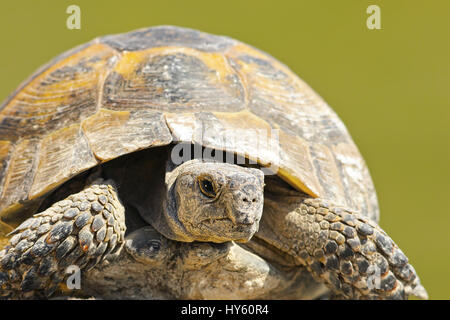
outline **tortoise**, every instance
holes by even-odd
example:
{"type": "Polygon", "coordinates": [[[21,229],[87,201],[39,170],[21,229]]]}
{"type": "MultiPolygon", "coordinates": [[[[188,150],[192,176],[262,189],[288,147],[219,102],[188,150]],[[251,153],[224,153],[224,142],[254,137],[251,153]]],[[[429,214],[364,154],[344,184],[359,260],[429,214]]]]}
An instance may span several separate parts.
{"type": "Polygon", "coordinates": [[[0,253],[0,282],[3,296],[11,298],[48,297],[56,292],[65,279],[67,266],[75,265],[88,274],[106,264],[113,266],[118,256],[127,254],[143,264],[155,260],[155,250],[164,256],[164,246],[153,246],[155,235],[177,246],[178,254],[204,256],[210,262],[216,259],[213,252],[226,252],[231,244],[240,248],[238,259],[261,259],[281,276],[290,270],[300,270],[302,276],[296,280],[297,297],[317,297],[314,280],[335,298],[360,299],[404,299],[411,295],[427,299],[426,292],[404,253],[378,225],[379,211],[375,190],[367,166],[345,126],[324,100],[287,67],[266,53],[231,38],[173,26],[158,26],[116,35],[103,36],[60,55],[35,73],[7,98],[0,108],[0,217],[3,230],[11,236],[7,245],[0,253]]]}

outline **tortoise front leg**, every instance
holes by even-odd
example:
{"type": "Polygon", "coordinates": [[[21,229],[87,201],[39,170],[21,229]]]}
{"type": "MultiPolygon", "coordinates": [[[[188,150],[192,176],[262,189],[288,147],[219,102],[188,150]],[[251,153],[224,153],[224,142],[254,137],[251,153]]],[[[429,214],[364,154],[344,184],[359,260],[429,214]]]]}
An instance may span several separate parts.
{"type": "Polygon", "coordinates": [[[261,231],[255,235],[292,256],[309,270],[317,280],[323,281],[339,298],[354,299],[406,299],[410,294],[427,300],[427,293],[421,285],[418,277],[413,267],[408,263],[408,259],[388,235],[375,223],[355,212],[330,205],[325,201],[317,199],[295,197],[294,202],[290,196],[291,201],[284,210],[279,206],[280,202],[266,199],[266,204],[269,208],[264,212],[261,231]]]}
{"type": "Polygon", "coordinates": [[[118,199],[117,192],[112,181],[98,179],[82,191],[54,204],[46,210],[31,217],[10,233],[12,237],[4,250],[0,251],[0,297],[26,298],[47,297],[53,293],[66,276],[66,268],[72,264],[83,270],[89,270],[103,260],[118,254],[124,243],[125,223],[124,208],[118,199]]]}

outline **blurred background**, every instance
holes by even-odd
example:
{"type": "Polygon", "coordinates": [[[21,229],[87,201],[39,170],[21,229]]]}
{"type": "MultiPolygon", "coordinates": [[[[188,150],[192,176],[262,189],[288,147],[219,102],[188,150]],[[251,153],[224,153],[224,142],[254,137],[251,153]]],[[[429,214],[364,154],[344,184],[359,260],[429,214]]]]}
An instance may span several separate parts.
{"type": "Polygon", "coordinates": [[[432,299],[450,299],[450,293],[450,188],[450,58],[450,1],[374,0],[264,1],[260,0],[192,1],[175,0],[165,1],[148,0],[142,1],[16,0],[1,2],[0,7],[0,101],[4,99],[32,72],[58,54],[100,35],[124,32],[143,27],[165,24],[184,26],[239,39],[269,53],[286,64],[320,94],[338,114],[347,126],[367,162],[375,184],[381,208],[381,225],[403,250],[417,270],[432,299]],[[70,30],[66,28],[67,6],[77,4],[81,9],[81,30],[70,30]],[[368,5],[377,4],[381,10],[381,30],[369,30],[366,25],[368,5]]]}

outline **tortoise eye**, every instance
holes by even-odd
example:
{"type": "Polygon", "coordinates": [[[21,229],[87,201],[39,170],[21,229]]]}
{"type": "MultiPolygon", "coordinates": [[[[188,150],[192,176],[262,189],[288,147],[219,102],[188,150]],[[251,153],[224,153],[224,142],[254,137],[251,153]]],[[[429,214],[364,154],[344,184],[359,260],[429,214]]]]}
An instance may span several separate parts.
{"type": "Polygon", "coordinates": [[[203,176],[205,177],[200,177],[198,181],[199,181],[199,186],[202,193],[208,197],[213,198],[215,198],[217,194],[216,191],[215,185],[210,177],[207,177],[203,176]]]}

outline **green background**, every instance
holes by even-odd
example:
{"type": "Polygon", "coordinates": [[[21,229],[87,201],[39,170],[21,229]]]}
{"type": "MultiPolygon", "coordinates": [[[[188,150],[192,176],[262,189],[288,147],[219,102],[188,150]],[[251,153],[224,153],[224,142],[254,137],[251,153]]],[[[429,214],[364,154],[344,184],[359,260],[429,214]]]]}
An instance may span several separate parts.
{"type": "Polygon", "coordinates": [[[100,35],[123,32],[147,26],[169,24],[190,27],[212,33],[228,35],[268,52],[286,64],[317,91],[334,109],[346,124],[367,162],[376,186],[381,208],[381,224],[408,256],[432,299],[450,299],[450,217],[449,213],[450,99],[449,89],[450,77],[450,1],[377,0],[327,1],[242,1],[194,1],[135,1],[131,0],[111,1],[62,1],[20,1],[1,1],[0,35],[1,39],[0,62],[0,100],[4,99],[23,80],[41,65],[63,51],[100,35]],[[66,25],[66,9],[71,3],[81,6],[81,30],[67,30],[66,25]],[[374,3],[381,7],[381,30],[368,30],[366,26],[366,7],[374,3]]]}

